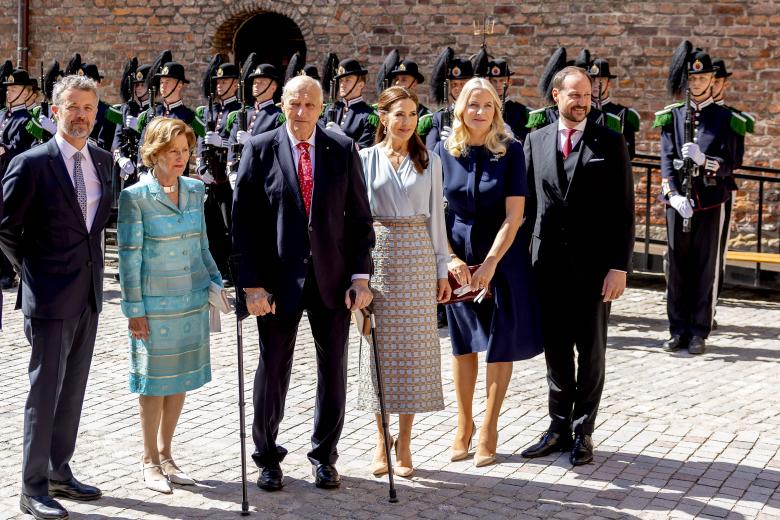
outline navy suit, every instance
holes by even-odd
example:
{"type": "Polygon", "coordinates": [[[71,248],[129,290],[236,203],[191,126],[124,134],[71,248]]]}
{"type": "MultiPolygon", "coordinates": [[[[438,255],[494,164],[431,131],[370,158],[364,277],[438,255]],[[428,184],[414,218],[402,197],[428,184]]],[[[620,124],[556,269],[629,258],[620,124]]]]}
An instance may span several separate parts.
{"type": "Polygon", "coordinates": [[[346,366],[349,313],[343,301],[353,274],[371,274],[370,251],[374,244],[374,234],[361,163],[354,142],[348,138],[316,128],[314,155],[314,186],[309,217],[305,210],[287,128],[284,124],[275,130],[252,137],[245,145],[238,171],[233,208],[233,249],[239,260],[237,287],[264,288],[275,296],[276,314],[258,318],[260,358],[255,378],[253,437],[256,449],[253,458],[259,467],[277,465],[284,457],[286,450],[275,443],[284,408],[298,325],[305,309],[309,319],[317,353],[318,381],[312,448],[308,455],[313,464],[333,464],[338,457],[336,446],[343,426],[346,397],[346,366]]]}
{"type": "Polygon", "coordinates": [[[22,493],[32,496],[47,495],[49,479],[66,480],[72,477],[69,462],[74,450],[83,399],[96,335],[98,314],[102,307],[102,286],[103,270],[102,233],[109,216],[111,201],[109,178],[112,159],[110,154],[89,143],[88,150],[100,181],[102,193],[91,229],[87,230],[67,169],[55,138],[16,157],[10,164],[3,183],[4,210],[0,222],[0,246],[22,276],[16,305],[25,315],[25,333],[32,346],[29,373],[31,386],[25,410],[22,493]]]}
{"type": "Polygon", "coordinates": [[[550,430],[562,434],[570,429],[588,435],[592,434],[604,383],[606,339],[610,304],[603,302],[601,290],[604,279],[610,270],[630,271],[634,237],[634,204],[632,171],[624,138],[619,134],[589,120],[579,141],[566,161],[558,149],[558,124],[554,123],[529,134],[525,142],[526,165],[531,188],[526,213],[532,233],[532,260],[540,292],[545,355],[548,369],[550,430]],[[573,350],[577,350],[576,376],[573,350]]]}

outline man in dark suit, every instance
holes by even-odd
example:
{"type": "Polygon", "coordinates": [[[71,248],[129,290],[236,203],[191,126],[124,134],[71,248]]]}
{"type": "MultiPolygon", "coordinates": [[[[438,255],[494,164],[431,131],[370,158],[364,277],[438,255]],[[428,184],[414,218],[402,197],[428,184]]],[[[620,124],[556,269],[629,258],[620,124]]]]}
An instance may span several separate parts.
{"type": "Polygon", "coordinates": [[[554,76],[552,93],[561,116],[557,122],[530,134],[525,141],[526,165],[531,186],[527,216],[532,227],[532,260],[540,292],[546,364],[548,368],[550,426],[539,442],[524,451],[523,457],[537,457],[560,451],[569,451],[572,465],[586,464],[593,459],[592,433],[604,383],[607,327],[611,301],[618,299],[625,289],[627,273],[630,269],[634,235],[634,201],[632,176],[627,147],[621,134],[587,120],[591,99],[591,80],[585,71],[576,67],[566,67],[554,76]],[[578,354],[576,376],[573,350],[575,346],[578,354]]]}
{"type": "Polygon", "coordinates": [[[102,234],[108,218],[111,204],[111,192],[108,184],[112,159],[110,154],[86,142],[95,123],[98,106],[97,84],[89,77],[72,75],[61,80],[54,88],[52,110],[57,117],[58,133],[45,144],[19,155],[11,162],[3,182],[3,213],[0,222],[0,246],[21,276],[16,308],[23,309],[25,333],[32,347],[29,369],[30,389],[25,410],[23,452],[21,510],[38,518],[67,518],[68,512],[50,496],[60,496],[75,500],[92,500],[101,497],[100,490],[75,480],[69,464],[74,450],[102,301],[103,258],[102,253],[102,234]]]}
{"type": "Polygon", "coordinates": [[[344,423],[349,312],[367,306],[372,298],[368,285],[374,236],[361,163],[353,140],[316,126],[323,99],[320,83],[307,76],[296,76],[285,85],[282,102],[287,123],[277,129],[251,138],[244,146],[234,194],[233,247],[238,260],[237,286],[246,293],[248,312],[259,317],[260,357],[255,379],[253,436],[255,447],[253,458],[261,471],[257,486],[270,491],[281,489],[283,476],[280,464],[287,452],[276,441],[289,383],[297,330],[304,309],[307,313],[317,354],[318,380],[312,447],[307,457],[312,461],[316,487],[337,488],[341,481],[334,465],[338,457],[336,446],[344,423]]]}

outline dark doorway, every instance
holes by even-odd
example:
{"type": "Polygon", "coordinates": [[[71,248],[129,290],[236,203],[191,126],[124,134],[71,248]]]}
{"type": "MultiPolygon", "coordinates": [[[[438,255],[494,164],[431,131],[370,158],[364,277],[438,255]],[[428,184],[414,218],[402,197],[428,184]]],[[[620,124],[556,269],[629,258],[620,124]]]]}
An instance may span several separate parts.
{"type": "Polygon", "coordinates": [[[261,62],[275,65],[283,74],[290,59],[295,52],[300,52],[302,59],[306,60],[306,45],[302,34],[297,24],[288,17],[272,12],[264,12],[253,16],[245,21],[237,30],[234,41],[234,53],[238,63],[242,63],[253,51],[261,62]]]}

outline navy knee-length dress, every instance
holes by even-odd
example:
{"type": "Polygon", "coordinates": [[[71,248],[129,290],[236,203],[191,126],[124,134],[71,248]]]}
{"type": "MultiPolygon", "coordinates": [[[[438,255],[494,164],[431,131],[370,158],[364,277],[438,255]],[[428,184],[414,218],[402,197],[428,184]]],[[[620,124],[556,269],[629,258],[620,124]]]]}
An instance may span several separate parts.
{"type": "MultiPolygon", "coordinates": [[[[478,304],[470,302],[447,305],[447,315],[453,355],[486,352],[486,362],[504,362],[528,359],[541,353],[543,348],[537,292],[532,278],[527,233],[521,228],[506,253],[498,263],[491,285],[494,298],[478,304]]],[[[495,155],[484,147],[470,147],[467,154],[456,158],[439,143],[435,151],[441,156],[444,179],[444,193],[448,206],[446,221],[448,238],[454,253],[469,265],[479,264],[484,261],[506,217],[506,198],[513,196],[528,196],[528,188],[523,148],[519,142],[512,140],[503,156],[495,155]]]]}

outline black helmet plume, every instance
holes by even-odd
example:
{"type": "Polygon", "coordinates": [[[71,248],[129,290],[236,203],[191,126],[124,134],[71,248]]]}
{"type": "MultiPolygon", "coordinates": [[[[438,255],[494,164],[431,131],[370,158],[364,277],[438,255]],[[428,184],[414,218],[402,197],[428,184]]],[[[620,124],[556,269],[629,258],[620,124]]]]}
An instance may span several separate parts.
{"type": "Polygon", "coordinates": [[[284,83],[287,83],[289,80],[298,75],[305,65],[305,64],[301,57],[300,52],[296,51],[290,60],[288,64],[285,72],[284,83]]]}
{"type": "Polygon", "coordinates": [[[678,45],[673,54],[669,69],[669,74],[667,80],[667,92],[672,96],[676,98],[681,96],[687,88],[687,75],[686,71],[690,56],[693,50],[693,46],[690,41],[684,40],[678,45]]]}
{"type": "Polygon", "coordinates": [[[225,54],[217,53],[211,59],[203,75],[201,85],[201,91],[204,98],[207,98],[214,93],[215,80],[212,79],[216,74],[219,67],[228,60],[225,54]]]}
{"type": "Polygon", "coordinates": [[[135,73],[138,67],[138,60],[136,56],[128,60],[124,67],[121,78],[120,87],[120,95],[124,102],[128,102],[133,98],[135,73]]]}
{"type": "Polygon", "coordinates": [[[339,60],[335,53],[328,53],[323,63],[321,84],[326,95],[330,90],[331,82],[336,74],[338,66],[339,60]]]}
{"type": "Polygon", "coordinates": [[[549,59],[542,74],[539,85],[539,92],[543,97],[545,102],[552,103],[552,80],[556,73],[563,69],[566,65],[566,50],[564,47],[560,47],[554,51],[554,52],[549,59]]]}
{"type": "Polygon", "coordinates": [[[78,71],[81,70],[82,64],[82,59],[80,53],[75,53],[71,58],[68,63],[65,70],[65,75],[71,75],[78,74],[78,71]]]}
{"type": "Polygon", "coordinates": [[[258,59],[256,53],[252,52],[245,60],[242,65],[241,72],[241,77],[244,87],[243,96],[244,102],[247,106],[253,103],[252,89],[253,79],[249,78],[258,64],[258,59]]]}
{"type": "Polygon", "coordinates": [[[475,77],[488,77],[489,60],[489,56],[485,45],[482,45],[481,49],[474,57],[472,61],[473,69],[475,77]]]}
{"type": "Polygon", "coordinates": [[[591,64],[591,52],[587,49],[582,49],[581,51],[575,59],[573,63],[574,66],[587,70],[591,64]]]}
{"type": "Polygon", "coordinates": [[[444,82],[447,80],[449,63],[454,59],[454,50],[450,47],[446,47],[438,56],[434,63],[431,75],[430,86],[431,98],[432,96],[439,105],[449,101],[444,99],[444,82]]]}
{"type": "Polygon", "coordinates": [[[159,77],[155,77],[160,71],[165,64],[173,61],[171,50],[164,50],[152,63],[146,79],[146,89],[150,91],[153,86],[156,92],[159,92],[159,77]]]}
{"type": "Polygon", "coordinates": [[[388,74],[395,69],[400,61],[400,56],[398,50],[394,48],[387,54],[378,74],[376,86],[378,96],[385,88],[384,84],[388,74]]]}

